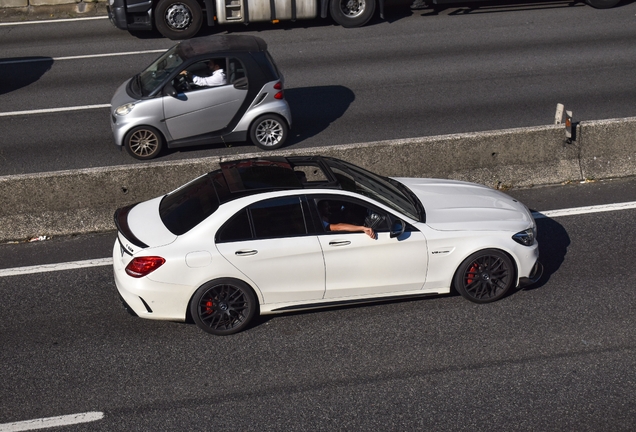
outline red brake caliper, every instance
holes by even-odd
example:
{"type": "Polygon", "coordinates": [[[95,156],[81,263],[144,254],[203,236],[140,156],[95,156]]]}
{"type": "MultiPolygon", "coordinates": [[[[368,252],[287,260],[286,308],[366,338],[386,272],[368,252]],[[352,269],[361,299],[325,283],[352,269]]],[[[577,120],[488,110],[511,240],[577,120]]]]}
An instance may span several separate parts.
{"type": "Polygon", "coordinates": [[[473,264],[469,269],[467,273],[466,282],[467,285],[471,284],[475,279],[475,276],[478,270],[478,266],[477,263],[473,263],[473,264]]]}

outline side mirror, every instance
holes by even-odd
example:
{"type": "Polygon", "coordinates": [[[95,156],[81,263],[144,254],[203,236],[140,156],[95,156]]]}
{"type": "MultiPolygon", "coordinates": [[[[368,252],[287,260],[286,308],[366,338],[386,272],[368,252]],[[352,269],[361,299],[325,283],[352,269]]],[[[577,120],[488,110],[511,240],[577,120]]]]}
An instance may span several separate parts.
{"type": "Polygon", "coordinates": [[[394,238],[399,237],[405,232],[406,227],[406,223],[400,219],[396,219],[393,223],[391,227],[390,236],[390,238],[394,238]]]}
{"type": "Polygon", "coordinates": [[[172,84],[168,84],[164,87],[163,92],[163,94],[167,96],[171,96],[172,97],[177,98],[178,94],[178,93],[175,88],[172,84]]]}
{"type": "Polygon", "coordinates": [[[242,77],[244,78],[240,78],[234,81],[233,86],[238,89],[245,90],[248,88],[248,82],[246,77],[242,77]]]}

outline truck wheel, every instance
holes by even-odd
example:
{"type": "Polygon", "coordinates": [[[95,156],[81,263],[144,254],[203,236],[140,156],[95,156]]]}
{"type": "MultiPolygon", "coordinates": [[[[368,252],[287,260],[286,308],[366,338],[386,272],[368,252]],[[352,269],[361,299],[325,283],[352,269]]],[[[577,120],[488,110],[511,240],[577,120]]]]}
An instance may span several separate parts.
{"type": "Polygon", "coordinates": [[[188,39],[196,35],[200,29],[203,21],[203,17],[201,7],[196,0],[160,0],[155,10],[155,23],[156,27],[163,36],[173,40],[184,39],[188,39]]]}
{"type": "Polygon", "coordinates": [[[619,3],[620,0],[586,0],[586,3],[591,6],[598,9],[604,9],[611,8],[615,6],[619,3]]]}
{"type": "Polygon", "coordinates": [[[363,26],[365,24],[372,18],[375,11],[375,0],[330,0],[330,14],[336,23],[346,28],[363,26]]]}

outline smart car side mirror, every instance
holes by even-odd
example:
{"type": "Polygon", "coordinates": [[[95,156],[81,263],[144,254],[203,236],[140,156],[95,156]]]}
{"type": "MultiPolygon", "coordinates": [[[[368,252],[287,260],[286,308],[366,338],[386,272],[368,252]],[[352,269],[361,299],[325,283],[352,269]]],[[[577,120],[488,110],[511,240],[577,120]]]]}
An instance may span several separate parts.
{"type": "Polygon", "coordinates": [[[234,81],[234,88],[245,90],[248,88],[248,82],[246,77],[242,77],[244,78],[240,78],[234,81]]]}
{"type": "Polygon", "coordinates": [[[163,95],[170,96],[176,98],[177,98],[178,93],[175,88],[172,84],[167,84],[164,88],[163,92],[165,94],[163,95]]]}
{"type": "Polygon", "coordinates": [[[405,232],[406,227],[406,223],[400,219],[396,219],[393,223],[391,227],[390,236],[390,238],[394,238],[399,237],[405,232]]]}

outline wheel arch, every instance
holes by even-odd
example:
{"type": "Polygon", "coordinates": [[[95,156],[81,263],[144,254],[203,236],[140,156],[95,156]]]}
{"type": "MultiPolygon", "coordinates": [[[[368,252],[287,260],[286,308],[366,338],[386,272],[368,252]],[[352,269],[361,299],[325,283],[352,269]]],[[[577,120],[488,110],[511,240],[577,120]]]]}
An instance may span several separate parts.
{"type": "Polygon", "coordinates": [[[191,313],[191,306],[194,298],[199,289],[208,284],[211,284],[217,281],[225,280],[226,281],[237,281],[241,283],[246,285],[252,292],[255,296],[257,300],[255,315],[260,315],[260,307],[263,302],[262,294],[259,289],[255,289],[253,283],[249,279],[245,278],[240,278],[232,276],[225,276],[221,277],[217,277],[206,281],[197,286],[190,294],[188,301],[186,305],[186,322],[194,322],[191,313]]]}
{"type": "Polygon", "coordinates": [[[468,258],[474,254],[479,252],[488,250],[492,250],[500,252],[504,254],[509,258],[513,265],[514,276],[513,280],[515,281],[514,287],[517,287],[519,283],[519,268],[520,264],[514,254],[506,248],[501,247],[500,245],[484,246],[482,246],[472,249],[467,253],[463,255],[456,265],[451,277],[450,281],[450,285],[451,291],[458,292],[455,286],[455,280],[459,269],[462,265],[468,258]]]}

